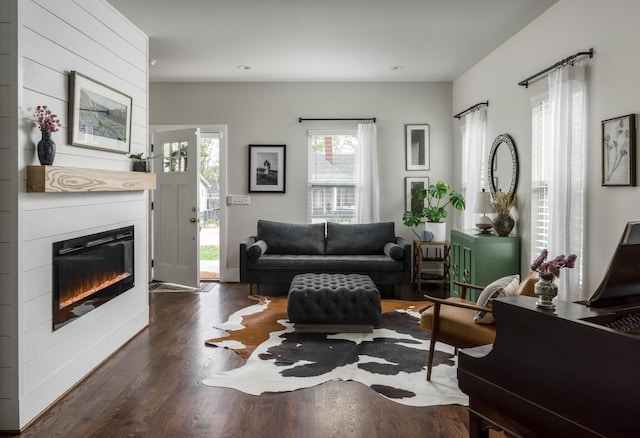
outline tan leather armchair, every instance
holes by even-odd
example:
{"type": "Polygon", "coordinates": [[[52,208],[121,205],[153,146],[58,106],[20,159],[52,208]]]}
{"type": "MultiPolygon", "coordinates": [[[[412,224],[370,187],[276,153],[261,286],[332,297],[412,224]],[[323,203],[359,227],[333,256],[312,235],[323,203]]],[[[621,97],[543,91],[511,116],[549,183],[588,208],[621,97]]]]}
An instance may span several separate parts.
{"type": "MultiPolygon", "coordinates": [[[[486,307],[482,307],[473,302],[466,299],[468,289],[484,290],[484,287],[465,283],[453,282],[461,288],[461,298],[455,297],[442,299],[425,295],[426,299],[434,303],[434,305],[424,310],[420,319],[421,328],[430,332],[430,346],[428,358],[427,380],[430,381],[436,342],[442,342],[454,346],[456,355],[458,348],[466,348],[494,343],[495,337],[495,324],[481,324],[474,322],[474,317],[477,311],[492,312],[491,303],[486,307]]],[[[533,287],[538,280],[537,273],[532,271],[521,283],[515,295],[535,296],[533,287]]]]}

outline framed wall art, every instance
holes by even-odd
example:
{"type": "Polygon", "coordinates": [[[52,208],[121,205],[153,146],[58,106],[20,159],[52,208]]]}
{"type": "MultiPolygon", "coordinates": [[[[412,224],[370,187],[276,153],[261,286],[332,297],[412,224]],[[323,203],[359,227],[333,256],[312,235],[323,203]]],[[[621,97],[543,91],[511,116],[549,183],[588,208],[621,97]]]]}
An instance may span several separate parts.
{"type": "Polygon", "coordinates": [[[69,143],[78,146],[104,150],[125,154],[130,152],[132,98],[106,85],[96,81],[75,71],[71,71],[69,77],[69,143]]]}
{"type": "Polygon", "coordinates": [[[405,125],[406,159],[406,170],[429,170],[430,165],[429,160],[430,151],[429,136],[429,124],[422,124],[418,125],[405,125]]]}
{"type": "Polygon", "coordinates": [[[636,141],[635,114],[631,114],[602,121],[602,186],[636,186],[636,141]]]}
{"type": "Polygon", "coordinates": [[[410,211],[413,213],[418,214],[422,212],[425,206],[425,200],[421,200],[413,199],[414,193],[418,190],[424,189],[428,189],[429,185],[429,177],[405,177],[405,211],[410,211]]]}
{"type": "Polygon", "coordinates": [[[285,193],[286,161],[286,145],[249,145],[249,192],[268,192],[285,193]]]}

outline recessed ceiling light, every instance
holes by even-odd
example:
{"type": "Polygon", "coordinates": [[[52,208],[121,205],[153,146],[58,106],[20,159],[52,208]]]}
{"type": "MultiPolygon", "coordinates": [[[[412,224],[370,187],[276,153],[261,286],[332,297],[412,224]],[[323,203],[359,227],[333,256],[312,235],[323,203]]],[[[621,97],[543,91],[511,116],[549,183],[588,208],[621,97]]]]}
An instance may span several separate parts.
{"type": "Polygon", "coordinates": [[[247,65],[239,65],[237,68],[241,70],[251,70],[252,68],[251,66],[247,65]]]}
{"type": "Polygon", "coordinates": [[[404,70],[405,67],[401,65],[397,65],[390,67],[390,70],[398,71],[400,70],[404,70]]]}

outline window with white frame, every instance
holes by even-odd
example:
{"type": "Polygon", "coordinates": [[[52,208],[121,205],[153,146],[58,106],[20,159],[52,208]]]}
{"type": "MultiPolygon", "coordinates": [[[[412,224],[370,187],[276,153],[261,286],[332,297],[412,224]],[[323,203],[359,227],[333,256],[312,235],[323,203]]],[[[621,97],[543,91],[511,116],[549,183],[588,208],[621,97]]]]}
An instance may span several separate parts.
{"type": "Polygon", "coordinates": [[[532,99],[532,152],[531,253],[532,260],[544,248],[548,249],[550,257],[571,254],[578,256],[574,267],[556,280],[559,287],[558,299],[568,301],[585,299],[583,250],[584,246],[587,143],[586,138],[587,102],[586,61],[564,65],[549,72],[547,76],[547,95],[532,99]]]}
{"type": "Polygon", "coordinates": [[[339,131],[311,130],[308,135],[308,223],[315,223],[324,222],[355,223],[356,160],[357,144],[357,130],[339,131]]]}
{"type": "MultiPolygon", "coordinates": [[[[554,180],[554,172],[569,172],[573,175],[583,171],[582,166],[583,161],[574,156],[569,170],[565,166],[560,168],[561,163],[554,163],[555,156],[553,148],[557,146],[552,139],[552,120],[549,97],[545,94],[531,99],[532,117],[532,171],[531,214],[531,260],[535,259],[543,249],[553,248],[552,227],[554,227],[551,215],[554,214],[554,209],[566,209],[569,223],[568,228],[561,231],[559,235],[579,235],[582,224],[583,216],[577,213],[583,210],[578,208],[572,209],[567,205],[553,201],[550,187],[558,188],[558,181],[554,180]],[[559,167],[554,170],[553,166],[559,167]]],[[[584,141],[585,107],[585,93],[581,88],[571,94],[570,139],[573,144],[579,144],[584,141]]],[[[564,276],[571,276],[574,293],[581,293],[584,282],[583,267],[582,263],[577,263],[574,270],[564,276]]],[[[572,190],[568,204],[579,205],[584,205],[584,190],[577,187],[572,190]]],[[[583,254],[582,239],[573,239],[567,252],[577,254],[581,260],[583,254]]],[[[554,239],[558,239],[558,230],[554,239]]]]}
{"type": "Polygon", "coordinates": [[[549,103],[547,94],[532,99],[532,197],[531,212],[532,216],[531,227],[531,260],[535,259],[543,249],[548,248],[549,228],[549,213],[548,190],[550,168],[544,164],[545,147],[548,143],[549,127],[549,103]]]}

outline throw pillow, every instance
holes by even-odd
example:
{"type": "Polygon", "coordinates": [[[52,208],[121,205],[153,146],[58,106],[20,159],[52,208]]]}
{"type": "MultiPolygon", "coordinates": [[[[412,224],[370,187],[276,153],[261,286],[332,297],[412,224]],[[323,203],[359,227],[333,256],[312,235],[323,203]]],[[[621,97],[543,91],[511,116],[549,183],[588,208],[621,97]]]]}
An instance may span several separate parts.
{"type": "Polygon", "coordinates": [[[265,253],[267,249],[267,245],[263,240],[259,240],[255,242],[255,243],[248,247],[247,252],[248,257],[253,260],[254,260],[258,259],[261,255],[265,253]]]}
{"type": "Polygon", "coordinates": [[[395,243],[390,242],[384,245],[384,253],[388,256],[395,260],[400,260],[404,257],[404,252],[402,247],[395,243]]]}
{"type": "MultiPolygon", "coordinates": [[[[496,280],[485,287],[478,298],[476,304],[482,307],[486,307],[490,300],[499,297],[510,296],[515,295],[518,289],[520,281],[520,276],[516,274],[509,276],[503,277],[496,280]]],[[[492,312],[477,311],[473,321],[482,324],[491,324],[495,322],[492,312]]]]}

